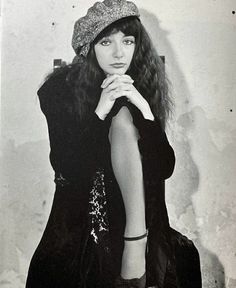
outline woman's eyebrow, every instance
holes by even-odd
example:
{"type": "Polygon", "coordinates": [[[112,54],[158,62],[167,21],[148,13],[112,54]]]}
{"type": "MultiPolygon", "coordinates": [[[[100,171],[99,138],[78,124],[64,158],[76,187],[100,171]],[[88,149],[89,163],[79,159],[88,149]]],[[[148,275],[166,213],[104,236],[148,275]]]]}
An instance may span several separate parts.
{"type": "Polygon", "coordinates": [[[135,36],[133,35],[128,34],[123,36],[124,37],[131,37],[135,38],[135,36]]]}

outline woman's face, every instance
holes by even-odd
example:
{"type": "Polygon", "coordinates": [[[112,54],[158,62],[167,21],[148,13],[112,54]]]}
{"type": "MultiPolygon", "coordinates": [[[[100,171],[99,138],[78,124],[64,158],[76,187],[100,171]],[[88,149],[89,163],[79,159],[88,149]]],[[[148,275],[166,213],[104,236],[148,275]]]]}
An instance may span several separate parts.
{"type": "Polygon", "coordinates": [[[126,36],[123,32],[119,31],[108,36],[104,37],[95,44],[94,48],[96,57],[99,65],[102,70],[103,70],[105,74],[118,74],[120,75],[125,74],[129,67],[134,53],[135,47],[135,36],[126,36]]]}

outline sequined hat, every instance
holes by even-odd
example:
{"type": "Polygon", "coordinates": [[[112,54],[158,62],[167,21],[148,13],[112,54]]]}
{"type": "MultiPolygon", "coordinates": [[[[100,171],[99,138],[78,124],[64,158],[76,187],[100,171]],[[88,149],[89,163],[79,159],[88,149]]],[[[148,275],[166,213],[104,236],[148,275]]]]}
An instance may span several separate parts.
{"type": "Polygon", "coordinates": [[[131,16],[135,16],[140,17],[139,11],[136,5],[132,2],[124,0],[105,0],[102,2],[96,2],[92,7],[88,9],[86,16],[79,19],[75,22],[73,34],[72,39],[72,46],[76,54],[86,57],[90,48],[90,44],[97,36],[100,32],[112,23],[120,19],[131,16]]]}

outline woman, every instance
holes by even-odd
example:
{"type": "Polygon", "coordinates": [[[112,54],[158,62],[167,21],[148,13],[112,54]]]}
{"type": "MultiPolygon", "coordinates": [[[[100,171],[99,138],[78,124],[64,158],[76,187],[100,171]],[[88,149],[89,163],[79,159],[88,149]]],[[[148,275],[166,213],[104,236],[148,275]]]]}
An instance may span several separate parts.
{"type": "Polygon", "coordinates": [[[172,175],[175,162],[174,152],[167,139],[164,128],[171,106],[162,62],[152,46],[151,41],[140,21],[138,8],[131,2],[119,0],[112,1],[107,0],[95,3],[88,11],[86,16],[78,20],[75,24],[72,45],[77,55],[76,62],[50,75],[38,92],[41,108],[47,119],[51,149],[50,160],[55,173],[56,189],[52,208],[45,231],[31,261],[26,287],[150,287],[201,287],[201,278],[198,253],[192,242],[169,227],[164,194],[164,180],[172,175]]]}

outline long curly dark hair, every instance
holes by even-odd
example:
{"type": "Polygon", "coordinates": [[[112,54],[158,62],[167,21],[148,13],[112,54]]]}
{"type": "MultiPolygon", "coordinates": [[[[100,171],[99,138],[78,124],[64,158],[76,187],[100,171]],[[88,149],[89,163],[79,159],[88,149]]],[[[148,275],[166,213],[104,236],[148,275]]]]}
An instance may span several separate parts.
{"type": "Polygon", "coordinates": [[[90,112],[95,110],[101,95],[102,90],[100,86],[105,77],[104,73],[98,64],[94,50],[94,46],[98,41],[104,37],[120,31],[127,35],[135,37],[135,51],[129,68],[126,73],[134,80],[134,85],[141,95],[146,99],[150,106],[153,114],[159,119],[164,129],[167,120],[171,113],[172,109],[172,103],[169,91],[168,80],[166,76],[164,64],[162,60],[158,55],[146,30],[137,17],[126,17],[113,23],[104,29],[91,44],[89,53],[84,61],[79,61],[69,65],[69,71],[66,79],[73,90],[74,111],[80,120],[86,119],[90,112]]]}

